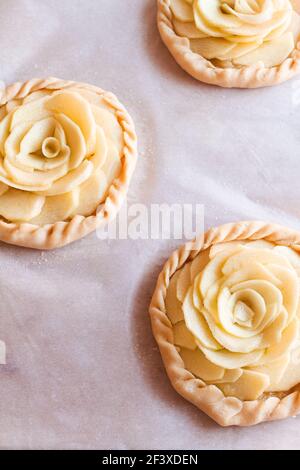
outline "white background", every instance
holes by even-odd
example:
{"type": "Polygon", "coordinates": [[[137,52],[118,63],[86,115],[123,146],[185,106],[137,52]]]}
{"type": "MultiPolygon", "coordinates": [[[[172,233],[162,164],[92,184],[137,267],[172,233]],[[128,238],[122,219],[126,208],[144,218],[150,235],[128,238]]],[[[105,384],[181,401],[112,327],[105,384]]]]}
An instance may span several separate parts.
{"type": "MultiPolygon", "coordinates": [[[[300,448],[300,418],[262,425],[249,429],[221,428],[190,404],[179,397],[169,384],[150,330],[148,307],[157,276],[163,263],[177,244],[173,241],[100,241],[92,235],[61,250],[41,252],[0,244],[0,336],[7,344],[7,366],[0,366],[0,444],[1,448],[170,449],[295,449],[300,448]]],[[[37,77],[55,76],[91,83],[116,93],[135,119],[139,140],[139,160],[129,193],[129,202],[149,203],[204,203],[206,228],[226,222],[250,219],[262,219],[300,228],[300,155],[299,148],[300,78],[275,88],[256,90],[227,90],[202,85],[191,78],[177,66],[161,42],[155,24],[156,4],[153,0],[0,0],[1,79],[7,83],[37,77]]]]}

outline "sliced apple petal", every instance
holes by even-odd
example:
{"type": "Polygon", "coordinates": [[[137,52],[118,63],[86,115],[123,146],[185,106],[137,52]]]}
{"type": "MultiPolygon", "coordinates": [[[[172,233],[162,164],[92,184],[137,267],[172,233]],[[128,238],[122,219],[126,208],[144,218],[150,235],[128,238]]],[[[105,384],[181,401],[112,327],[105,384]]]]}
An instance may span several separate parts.
{"type": "Polygon", "coordinates": [[[269,348],[265,350],[263,357],[257,361],[257,365],[265,364],[273,361],[277,359],[291,350],[296,341],[298,337],[299,329],[299,319],[294,319],[287,327],[283,332],[279,343],[276,343],[269,348]]]}
{"type": "Polygon", "coordinates": [[[215,384],[228,382],[233,383],[237,381],[241,376],[243,373],[243,369],[239,368],[235,369],[229,370],[225,370],[225,373],[222,379],[221,379],[214,381],[215,384]]]}
{"type": "Polygon", "coordinates": [[[230,52],[237,46],[235,44],[230,42],[225,39],[221,38],[204,38],[202,39],[191,39],[190,43],[192,51],[196,53],[209,60],[220,57],[225,57],[230,56],[230,52]]]}
{"type": "Polygon", "coordinates": [[[233,60],[237,59],[242,56],[255,50],[261,46],[262,42],[263,41],[259,41],[255,42],[250,42],[246,43],[236,44],[235,47],[227,52],[225,51],[223,55],[217,56],[217,59],[223,60],[224,61],[229,60],[233,60]]]}
{"type": "Polygon", "coordinates": [[[274,247],[274,252],[278,253],[286,257],[294,268],[300,268],[300,254],[291,248],[290,248],[286,246],[282,246],[276,245],[278,246],[274,247]]]}
{"type": "Polygon", "coordinates": [[[13,222],[21,222],[30,221],[32,218],[37,216],[41,211],[45,201],[44,197],[36,195],[30,192],[21,191],[11,188],[3,194],[0,198],[0,215],[6,219],[13,222]]]}
{"type": "Polygon", "coordinates": [[[63,128],[66,139],[67,144],[70,149],[70,161],[69,166],[70,170],[77,168],[82,162],[86,156],[87,150],[86,143],[80,128],[77,124],[64,114],[57,114],[56,118],[63,128]]]}
{"type": "Polygon", "coordinates": [[[250,241],[245,244],[246,249],[247,248],[256,249],[269,249],[273,250],[275,247],[276,246],[272,243],[265,240],[257,240],[253,241],[250,241]]]}
{"type": "Polygon", "coordinates": [[[4,149],[5,143],[9,134],[10,124],[11,120],[11,116],[9,115],[7,115],[1,120],[0,125],[0,154],[4,155],[5,151],[4,149]]]}
{"type": "Polygon", "coordinates": [[[107,150],[107,157],[104,163],[101,168],[105,174],[107,179],[108,186],[110,186],[115,178],[119,176],[122,167],[120,158],[119,153],[115,145],[109,140],[107,140],[108,149],[107,150]]]}
{"type": "Polygon", "coordinates": [[[46,172],[42,171],[34,171],[30,168],[26,171],[19,168],[12,163],[11,163],[9,159],[4,159],[4,167],[7,171],[14,182],[25,185],[30,186],[41,186],[53,183],[66,175],[68,171],[68,165],[65,164],[53,169],[46,172]]]}
{"type": "Polygon", "coordinates": [[[97,126],[103,129],[105,137],[109,139],[118,145],[118,150],[122,149],[124,144],[123,137],[123,131],[121,127],[115,114],[107,109],[97,106],[91,104],[91,107],[97,126]]]}
{"type": "MultiPolygon", "coordinates": [[[[273,392],[277,391],[278,385],[283,377],[288,366],[290,359],[290,354],[286,354],[278,359],[266,365],[251,367],[249,370],[266,374],[270,378],[270,383],[267,391],[273,392]]],[[[299,377],[300,379],[300,372],[299,377]]]]}
{"type": "Polygon", "coordinates": [[[4,183],[0,181],[0,196],[4,194],[9,188],[9,186],[4,183]]]}
{"type": "Polygon", "coordinates": [[[83,183],[90,177],[93,172],[94,168],[93,164],[87,160],[84,160],[77,168],[69,172],[64,176],[53,183],[51,187],[48,190],[40,192],[41,195],[48,196],[52,196],[66,193],[72,191],[76,187],[83,183]]]}
{"type": "Polygon", "coordinates": [[[244,370],[242,375],[236,382],[232,383],[222,384],[218,385],[221,390],[223,391],[224,395],[236,397],[242,400],[256,400],[268,389],[270,381],[268,375],[261,373],[249,370],[244,370]]]}
{"type": "Polygon", "coordinates": [[[243,248],[244,242],[242,241],[232,241],[234,242],[229,242],[219,243],[212,246],[209,251],[209,258],[212,259],[218,254],[222,251],[228,249],[236,248],[241,249],[243,248]]]}
{"type": "Polygon", "coordinates": [[[207,35],[206,34],[202,32],[196,27],[194,22],[183,22],[178,20],[174,18],[173,21],[173,26],[175,31],[177,35],[182,37],[186,37],[190,39],[199,39],[207,37],[207,35]]]}
{"type": "Polygon", "coordinates": [[[170,5],[173,15],[174,13],[175,18],[183,22],[189,22],[193,21],[193,10],[190,4],[189,4],[184,0],[172,0],[170,1],[170,5]]]}
{"type": "Polygon", "coordinates": [[[47,109],[45,105],[49,98],[47,95],[46,97],[38,99],[18,107],[13,113],[12,118],[11,125],[11,129],[22,123],[29,122],[35,122],[53,116],[53,113],[47,109]]]}
{"type": "Polygon", "coordinates": [[[193,302],[193,291],[191,287],[186,296],[182,307],[185,321],[187,328],[191,331],[202,346],[215,350],[221,349],[220,344],[216,341],[211,332],[208,326],[206,321],[203,316],[202,313],[195,309],[193,302]]]}
{"type": "Polygon", "coordinates": [[[257,335],[247,338],[243,337],[239,338],[228,333],[221,328],[217,326],[215,322],[207,312],[203,311],[203,314],[208,325],[211,331],[213,336],[220,345],[225,349],[234,353],[250,353],[256,349],[259,348],[262,340],[262,335],[257,335]]]}
{"type": "Polygon", "coordinates": [[[98,206],[104,199],[108,188],[107,184],[107,180],[104,173],[100,168],[91,175],[89,179],[79,186],[80,190],[79,203],[75,213],[80,214],[78,215],[88,216],[94,213],[98,206]]]}
{"type": "Polygon", "coordinates": [[[102,128],[97,127],[96,132],[96,140],[95,151],[94,155],[90,158],[90,160],[93,164],[95,169],[96,170],[102,167],[106,161],[108,152],[108,148],[105,137],[104,132],[102,128]]]}
{"type": "Polygon", "coordinates": [[[166,312],[168,317],[173,325],[180,321],[184,319],[184,317],[182,309],[182,305],[177,298],[177,282],[180,272],[181,271],[177,271],[172,277],[169,284],[167,291],[165,300],[166,312]]]}
{"type": "Polygon", "coordinates": [[[25,184],[19,184],[13,181],[12,180],[9,176],[9,175],[3,166],[2,162],[0,160],[0,181],[6,185],[13,188],[25,191],[33,192],[40,191],[44,191],[49,189],[50,188],[50,184],[46,184],[34,186],[29,186],[25,184]]]}
{"type": "Polygon", "coordinates": [[[18,154],[20,150],[21,141],[31,127],[31,123],[27,122],[23,122],[14,127],[13,129],[9,134],[5,142],[4,147],[4,152],[5,156],[11,159],[14,159],[17,153],[18,154]]]}
{"type": "MultiPolygon", "coordinates": [[[[284,373],[279,381],[274,386],[272,391],[276,392],[277,391],[285,391],[289,390],[300,382],[300,347],[298,346],[291,352],[289,361],[288,362],[287,367],[284,371],[284,373]]],[[[280,359],[284,362],[285,355],[280,359]]]]}
{"type": "Polygon", "coordinates": [[[223,377],[225,372],[224,368],[216,366],[208,360],[204,356],[199,349],[193,351],[189,349],[181,348],[180,352],[180,356],[182,357],[184,364],[187,370],[188,370],[198,377],[206,381],[212,381],[219,380],[223,377]]]}
{"type": "Polygon", "coordinates": [[[32,93],[26,96],[23,100],[23,104],[26,104],[46,97],[50,95],[52,91],[48,90],[41,90],[32,93]]]}
{"type": "Polygon", "coordinates": [[[256,50],[238,58],[234,62],[239,65],[249,66],[259,62],[263,62],[265,67],[271,67],[279,65],[288,57],[293,50],[295,46],[294,42],[293,33],[286,33],[280,37],[271,41],[266,42],[256,50]]]}
{"type": "Polygon", "coordinates": [[[16,155],[14,162],[15,165],[22,169],[27,169],[27,171],[30,169],[45,171],[51,170],[60,166],[65,165],[68,161],[68,153],[63,154],[54,158],[49,159],[43,158],[45,157],[29,154],[20,154],[16,155]]]}
{"type": "Polygon", "coordinates": [[[68,219],[75,212],[79,202],[79,191],[76,187],[76,189],[68,193],[63,194],[56,196],[51,196],[47,197],[41,213],[30,221],[32,224],[43,225],[47,224],[51,224],[68,219]]]}
{"type": "Polygon", "coordinates": [[[191,263],[188,263],[184,265],[184,266],[180,271],[180,273],[177,284],[177,297],[179,301],[183,302],[188,291],[191,285],[191,276],[190,271],[191,267],[191,263]]]}
{"type": "Polygon", "coordinates": [[[211,285],[213,285],[222,275],[222,269],[223,265],[227,260],[232,255],[236,252],[237,253],[241,250],[237,247],[232,248],[228,247],[228,249],[223,251],[219,253],[207,264],[206,268],[203,272],[201,279],[200,286],[200,290],[203,297],[205,297],[206,294],[211,285]]]}
{"type": "Polygon", "coordinates": [[[57,121],[56,122],[55,130],[53,135],[60,143],[61,147],[63,147],[67,144],[66,140],[66,136],[63,128],[61,124],[57,121]]]}
{"type": "Polygon", "coordinates": [[[263,356],[265,350],[257,350],[246,354],[240,353],[236,353],[228,351],[223,349],[218,351],[210,349],[204,347],[201,348],[207,359],[217,365],[226,369],[234,369],[253,365],[255,363],[263,356]]]}
{"type": "Polygon", "coordinates": [[[201,252],[194,259],[191,264],[191,281],[195,281],[194,280],[198,274],[200,274],[208,263],[209,261],[209,250],[205,250],[201,252]]]}
{"type": "Polygon", "coordinates": [[[193,336],[187,328],[184,321],[182,321],[173,326],[174,341],[174,344],[178,346],[193,350],[195,350],[197,347],[195,340],[193,336]]]}
{"type": "Polygon", "coordinates": [[[55,128],[55,120],[51,117],[52,118],[47,118],[40,121],[36,122],[26,134],[22,140],[20,145],[20,149],[21,153],[28,154],[37,152],[41,150],[43,142],[46,138],[53,135],[55,128]]]}
{"type": "Polygon", "coordinates": [[[96,135],[96,126],[94,117],[89,103],[80,95],[78,93],[65,91],[61,91],[52,95],[46,103],[46,108],[56,114],[63,114],[76,124],[81,130],[85,140],[88,154],[92,153],[94,150],[96,135]]]}

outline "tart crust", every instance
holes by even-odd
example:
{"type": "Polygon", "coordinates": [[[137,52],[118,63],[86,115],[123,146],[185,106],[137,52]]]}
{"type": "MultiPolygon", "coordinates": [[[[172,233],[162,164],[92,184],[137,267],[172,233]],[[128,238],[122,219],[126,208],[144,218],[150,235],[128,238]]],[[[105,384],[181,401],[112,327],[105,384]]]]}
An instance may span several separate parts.
{"type": "Polygon", "coordinates": [[[296,45],[296,47],[290,56],[281,65],[274,67],[265,67],[261,64],[256,64],[252,66],[246,66],[239,68],[225,68],[215,67],[211,62],[200,55],[193,52],[190,47],[189,39],[177,35],[174,30],[172,23],[172,13],[170,7],[170,0],[157,0],[158,8],[158,14],[157,19],[159,31],[163,41],[171,53],[178,64],[189,74],[199,81],[228,88],[256,88],[276,85],[288,80],[300,73],[300,40],[296,45]]]}
{"type": "Polygon", "coordinates": [[[159,347],[166,370],[170,380],[176,391],[222,426],[250,426],[266,421],[278,420],[297,415],[300,411],[300,384],[286,392],[264,394],[261,398],[251,401],[244,401],[234,397],[226,397],[216,385],[208,385],[186,369],[174,342],[172,325],[166,313],[165,299],[170,280],[174,273],[184,266],[186,262],[193,260],[199,253],[214,245],[219,243],[240,240],[263,240],[290,247],[300,253],[300,233],[296,231],[274,224],[258,221],[248,221],[246,222],[232,223],[213,228],[206,232],[202,238],[186,244],[173,253],[165,265],[158,279],[149,310],[150,314],[153,333],[159,347]]]}
{"type": "Polygon", "coordinates": [[[94,214],[87,216],[75,215],[70,221],[60,221],[53,224],[48,224],[40,226],[29,223],[13,223],[0,219],[0,240],[10,244],[37,249],[47,250],[63,246],[83,237],[96,229],[105,225],[115,217],[125,198],[136,163],[137,157],[137,139],[133,122],[126,110],[114,95],[90,84],[75,82],[51,77],[44,79],[32,79],[28,81],[15,83],[0,91],[0,108],[12,100],[25,98],[30,93],[43,90],[64,90],[75,87],[93,92],[101,96],[116,112],[116,116],[123,131],[124,146],[121,161],[121,170],[119,176],[114,179],[108,190],[106,199],[100,204],[94,214]]]}

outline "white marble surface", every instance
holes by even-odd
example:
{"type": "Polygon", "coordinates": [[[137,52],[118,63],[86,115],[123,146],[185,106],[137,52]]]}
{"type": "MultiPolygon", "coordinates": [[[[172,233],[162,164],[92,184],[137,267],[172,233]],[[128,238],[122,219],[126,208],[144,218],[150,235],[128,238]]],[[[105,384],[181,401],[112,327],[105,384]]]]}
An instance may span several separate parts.
{"type": "MultiPolygon", "coordinates": [[[[7,344],[7,365],[0,367],[0,447],[7,448],[162,449],[300,449],[300,418],[244,429],[222,429],[175,393],[169,384],[150,330],[147,309],[159,270],[175,244],[167,241],[99,241],[94,234],[66,248],[46,253],[0,245],[0,336],[7,344]]],[[[179,69],[159,39],[155,24],[155,0],[1,0],[0,5],[1,79],[8,83],[33,77],[54,76],[93,83],[116,93],[128,108],[135,120],[139,137],[140,157],[129,195],[129,202],[152,203],[200,203],[205,205],[205,226],[244,219],[265,219],[300,228],[300,166],[299,147],[300,81],[295,80],[276,88],[250,91],[224,90],[199,84],[179,69]]]]}

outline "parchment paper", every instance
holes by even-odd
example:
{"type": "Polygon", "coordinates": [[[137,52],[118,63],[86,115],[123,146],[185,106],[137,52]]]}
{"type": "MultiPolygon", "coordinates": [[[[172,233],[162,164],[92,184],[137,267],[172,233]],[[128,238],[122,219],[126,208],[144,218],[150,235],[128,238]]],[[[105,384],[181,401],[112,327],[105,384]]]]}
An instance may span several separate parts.
{"type": "MultiPolygon", "coordinates": [[[[63,249],[51,252],[39,252],[0,244],[0,337],[7,344],[7,365],[0,367],[0,446],[5,449],[106,449],[210,449],[300,449],[300,418],[243,429],[222,429],[176,393],[170,386],[150,330],[148,307],[158,274],[165,260],[180,242],[161,240],[120,240],[100,241],[93,235],[63,249]]],[[[92,83],[117,94],[135,119],[139,140],[139,160],[129,193],[129,201],[149,205],[153,203],[197,203],[205,205],[205,227],[232,221],[258,219],[279,222],[300,230],[300,159],[299,148],[300,78],[275,88],[256,90],[226,90],[199,84],[178,67],[160,40],[155,23],[156,3],[152,0],[1,0],[0,5],[1,79],[7,84],[35,77],[55,76],[92,83]]]]}

